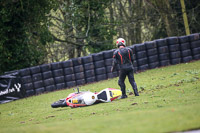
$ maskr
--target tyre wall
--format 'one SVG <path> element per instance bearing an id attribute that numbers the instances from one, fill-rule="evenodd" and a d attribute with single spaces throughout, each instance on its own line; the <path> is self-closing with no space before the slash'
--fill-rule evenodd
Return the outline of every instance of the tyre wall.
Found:
<path id="1" fill-rule="evenodd" d="M 26 91 L 26 96 L 30 96 L 43 93 L 61 89 L 68 88 L 95 82 L 112 78 L 119 76 L 119 67 L 112 73 L 111 72 L 113 52 L 116 50 L 114 48 L 113 50 L 109 50 L 98 53 L 93 54 L 86 56 L 72 59 L 62 62 L 57 62 L 49 64 L 45 64 L 28 68 L 25 68 L 18 71 L 21 77 L 22 87 Z M 135 72 L 143 71 L 149 69 L 153 69 L 159 67 L 178 64 L 200 59 L 200 37 L 199 33 L 186 36 L 174 37 L 165 38 L 139 44 L 129 46 L 133 51 L 134 60 L 133 64 Z"/>

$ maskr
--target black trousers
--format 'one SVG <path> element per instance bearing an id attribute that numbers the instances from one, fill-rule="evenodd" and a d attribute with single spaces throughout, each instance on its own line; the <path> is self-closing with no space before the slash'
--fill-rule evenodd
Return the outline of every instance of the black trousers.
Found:
<path id="1" fill-rule="evenodd" d="M 135 96 L 139 96 L 136 83 L 135 82 L 133 69 L 121 69 L 119 74 L 119 78 L 118 83 L 121 89 L 122 93 L 122 95 L 126 95 L 126 87 L 124 82 L 126 78 L 127 75 L 129 80 L 129 81 L 134 91 Z"/>

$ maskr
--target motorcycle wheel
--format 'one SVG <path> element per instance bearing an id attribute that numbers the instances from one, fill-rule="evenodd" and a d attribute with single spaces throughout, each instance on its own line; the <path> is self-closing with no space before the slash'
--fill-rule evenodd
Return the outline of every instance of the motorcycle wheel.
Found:
<path id="1" fill-rule="evenodd" d="M 64 107 L 68 107 L 67 106 L 65 99 L 60 99 L 60 100 L 53 103 L 51 105 L 52 108 Z"/>

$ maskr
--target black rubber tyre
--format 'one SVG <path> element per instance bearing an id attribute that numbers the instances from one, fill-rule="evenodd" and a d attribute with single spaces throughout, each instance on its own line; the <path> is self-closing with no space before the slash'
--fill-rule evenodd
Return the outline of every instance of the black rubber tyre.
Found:
<path id="1" fill-rule="evenodd" d="M 142 66 L 148 64 L 148 62 L 147 58 L 144 58 L 137 60 L 138 64 L 138 66 Z"/>
<path id="2" fill-rule="evenodd" d="M 165 53 L 163 54 L 159 54 L 159 61 L 168 60 L 169 58 L 169 53 Z"/>
<path id="3" fill-rule="evenodd" d="M 84 71 L 91 70 L 93 70 L 95 67 L 93 63 L 93 62 L 85 64 L 84 65 Z"/>
<path id="4" fill-rule="evenodd" d="M 64 76 L 59 76 L 61 77 L 55 77 L 54 79 L 56 84 L 63 83 L 65 82 Z"/>
<path id="5" fill-rule="evenodd" d="M 107 75 L 105 74 L 101 74 L 103 75 L 96 75 L 96 80 L 99 81 L 107 79 Z"/>
<path id="6" fill-rule="evenodd" d="M 84 56 L 86 57 L 82 57 L 82 61 L 84 65 L 85 64 L 93 62 L 93 60 L 92 56 Z"/>
<path id="7" fill-rule="evenodd" d="M 58 70 L 53 70 L 53 76 L 55 77 L 59 77 L 64 75 L 63 69 L 56 69 Z"/>
<path id="8" fill-rule="evenodd" d="M 133 66 L 136 67 L 138 66 L 138 64 L 136 60 L 133 61 Z"/>
<path id="9" fill-rule="evenodd" d="M 193 56 L 200 54 L 200 47 L 192 49 L 192 52 Z"/>
<path id="10" fill-rule="evenodd" d="M 33 83 L 34 85 L 35 90 L 36 89 L 39 88 L 44 87 L 44 84 L 42 80 L 41 81 L 37 81 Z"/>
<path id="11" fill-rule="evenodd" d="M 151 69 L 159 67 L 159 62 L 154 62 L 149 64 L 149 68 Z"/>
<path id="12" fill-rule="evenodd" d="M 85 79 L 79 79 L 81 80 L 76 80 L 76 85 L 84 85 L 86 83 Z"/>
<path id="13" fill-rule="evenodd" d="M 48 79 L 53 77 L 52 71 L 46 71 L 48 72 L 44 72 L 42 73 L 43 79 L 43 80 Z"/>
<path id="14" fill-rule="evenodd" d="M 156 41 L 157 47 L 160 47 L 167 46 L 167 42 L 166 39 L 159 39 L 157 40 Z"/>
<path id="15" fill-rule="evenodd" d="M 87 78 L 95 76 L 95 74 L 94 70 L 88 70 L 86 71 L 85 72 L 85 77 Z"/>
<path id="16" fill-rule="evenodd" d="M 105 66 L 111 66 L 113 61 L 113 58 L 107 58 L 109 59 L 105 59 Z"/>
<path id="17" fill-rule="evenodd" d="M 96 80 L 96 78 L 94 77 L 88 77 L 90 78 L 86 78 L 86 82 L 89 83 L 95 82 Z"/>
<path id="18" fill-rule="evenodd" d="M 66 87 L 65 83 L 58 83 L 60 84 L 56 84 L 56 88 L 57 90 L 62 89 L 64 89 Z"/>
<path id="19" fill-rule="evenodd" d="M 25 83 L 27 84 L 23 84 L 23 88 L 26 90 L 33 90 L 34 88 L 33 83 Z"/>
<path id="20" fill-rule="evenodd" d="M 200 47 L 200 40 L 192 42 L 191 43 L 191 47 L 192 49 Z"/>
<path id="21" fill-rule="evenodd" d="M 181 44 L 184 43 L 189 42 L 189 40 L 188 36 L 181 36 L 180 38 L 179 36 L 179 41 Z"/>
<path id="22" fill-rule="evenodd" d="M 82 65 L 82 58 L 80 56 L 79 58 L 75 58 L 71 59 L 73 63 L 73 66 L 77 66 Z"/>
<path id="23" fill-rule="evenodd" d="M 33 74 L 32 76 L 32 80 L 33 82 L 37 81 L 42 80 L 42 74 L 40 73 L 36 73 L 38 74 Z"/>
<path id="24" fill-rule="evenodd" d="M 44 86 L 49 86 L 54 84 L 54 80 L 55 79 L 52 78 L 44 80 Z"/>
<path id="25" fill-rule="evenodd" d="M 149 56 L 148 58 L 148 62 L 149 64 L 154 62 L 158 62 L 159 61 L 158 56 L 159 55 L 155 55 L 153 56 Z"/>
<path id="26" fill-rule="evenodd" d="M 170 57 L 171 59 L 180 58 L 181 56 L 181 55 L 180 51 L 176 51 L 178 52 L 172 52 L 170 53 Z"/>
<path id="27" fill-rule="evenodd" d="M 69 75 L 65 75 L 65 82 L 74 81 L 75 81 L 75 74 L 71 74 Z"/>
<path id="28" fill-rule="evenodd" d="M 79 72 L 81 73 L 75 73 L 75 80 L 85 79 L 84 78 L 84 72 Z"/>
<path id="29" fill-rule="evenodd" d="M 74 66 L 74 73 L 77 73 L 85 71 L 84 70 L 84 69 L 83 65 L 78 65 L 80 66 Z"/>
<path id="30" fill-rule="evenodd" d="M 31 76 L 25 76 L 21 78 L 21 80 L 23 84 L 30 83 L 32 82 L 32 80 Z"/>
<path id="31" fill-rule="evenodd" d="M 173 65 L 182 63 L 181 62 L 181 58 L 177 58 L 175 59 L 171 59 L 171 64 Z"/>
<path id="32" fill-rule="evenodd" d="M 118 76 L 118 72 L 117 71 L 112 73 L 107 73 L 107 77 L 109 78 L 113 78 Z"/>
<path id="33" fill-rule="evenodd" d="M 168 47 L 169 46 L 164 46 L 162 47 L 158 47 L 158 53 L 161 54 L 168 53 L 169 52 Z"/>
<path id="34" fill-rule="evenodd" d="M 66 60 L 68 61 L 63 61 L 62 64 L 63 68 L 73 67 L 73 63 L 72 60 Z"/>
<path id="35" fill-rule="evenodd" d="M 164 60 L 160 61 L 160 66 L 166 66 L 170 65 L 170 60 Z"/>
<path id="36" fill-rule="evenodd" d="M 106 66 L 106 73 L 111 73 L 111 67 L 113 66 Z M 116 71 L 116 70 L 115 69 L 115 71 Z"/>
<path id="37" fill-rule="evenodd" d="M 157 55 L 158 53 L 157 48 L 153 48 L 155 49 L 149 49 L 147 50 L 147 54 L 148 56 Z"/>
<path id="38" fill-rule="evenodd" d="M 179 41 L 178 37 L 170 37 L 168 38 L 167 39 L 168 45 L 174 45 L 179 43 Z"/>
<path id="39" fill-rule="evenodd" d="M 157 46 L 156 41 L 150 41 L 145 43 L 146 47 L 146 49 L 152 49 L 157 48 Z"/>
<path id="40" fill-rule="evenodd" d="M 141 44 L 136 44 L 135 47 L 136 52 L 143 51 L 147 50 L 146 49 L 145 44 L 143 43 Z"/>
<path id="41" fill-rule="evenodd" d="M 200 58 L 200 54 L 196 55 L 192 57 L 196 60 L 199 60 Z"/>
<path id="42" fill-rule="evenodd" d="M 55 63 L 51 63 L 51 66 L 52 70 L 62 69 L 62 62 L 53 62 Z"/>
<path id="43" fill-rule="evenodd" d="M 188 57 L 183 57 L 182 60 L 183 64 L 184 63 L 192 61 L 193 57 L 192 59 L 192 56 L 186 56 Z"/>
<path id="44" fill-rule="evenodd" d="M 96 68 L 106 67 L 105 66 L 104 60 L 102 60 L 94 62 L 95 69 Z"/>
<path id="45" fill-rule="evenodd" d="M 99 61 L 104 59 L 103 56 L 103 52 L 99 52 L 101 53 L 92 54 L 93 60 L 94 62 Z"/>
<path id="46" fill-rule="evenodd" d="M 67 107 L 66 100 L 65 99 L 61 99 L 61 100 L 55 102 L 51 104 L 51 107 L 54 108 L 63 107 Z"/>
<path id="47" fill-rule="evenodd" d="M 51 86 L 46 86 L 45 89 L 48 93 L 49 92 L 56 90 L 56 89 L 55 85 L 49 85 Z"/>
<path id="48" fill-rule="evenodd" d="M 74 81 L 70 81 L 66 83 L 67 87 L 70 88 L 68 87 L 72 87 L 76 86 L 76 82 Z"/>
<path id="49" fill-rule="evenodd" d="M 113 57 L 114 50 L 107 50 L 109 51 L 104 51 L 103 54 L 104 59 L 108 59 Z"/>
<path id="50" fill-rule="evenodd" d="M 181 51 L 182 58 L 183 57 L 191 56 L 192 54 L 191 50 L 189 49 L 187 50 Z"/>
<path id="51" fill-rule="evenodd" d="M 169 48 L 170 53 L 171 52 L 180 51 L 180 47 L 179 44 L 174 44 L 176 45 L 170 45 Z"/>
<path id="52" fill-rule="evenodd" d="M 97 75 L 101 75 L 106 73 L 106 68 L 104 67 L 100 68 L 95 69 L 95 74 Z"/>
<path id="53" fill-rule="evenodd" d="M 51 71 L 51 64 L 45 64 L 40 66 L 41 72 Z"/>
<path id="54" fill-rule="evenodd" d="M 30 90 L 26 90 L 26 97 L 32 96 L 35 95 L 35 91 L 32 89 Z"/>
<path id="55" fill-rule="evenodd" d="M 35 89 L 35 94 L 38 95 L 36 94 L 41 94 L 45 92 L 45 88 L 43 87 Z"/>
<path id="56" fill-rule="evenodd" d="M 32 67 L 30 68 L 31 74 L 33 74 L 40 73 L 41 71 L 39 66 L 34 66 L 36 67 Z"/>
<path id="57" fill-rule="evenodd" d="M 180 44 L 181 51 L 188 50 L 190 49 L 190 43 L 188 42 L 186 43 L 184 43 Z"/>
<path id="58" fill-rule="evenodd" d="M 149 65 L 147 64 L 143 65 L 138 67 L 140 71 L 146 70 L 149 69 Z"/>
<path id="59" fill-rule="evenodd" d="M 196 41 L 199 40 L 199 35 L 200 34 L 197 33 L 189 35 L 189 38 L 190 42 Z"/>
<path id="60" fill-rule="evenodd" d="M 30 69 L 28 68 L 23 69 L 19 70 L 19 72 L 21 77 L 25 76 L 30 75 Z"/>
<path id="61" fill-rule="evenodd" d="M 165 53 L 163 54 L 159 54 L 159 56 L 158 56 L 160 61 L 164 60 L 168 60 L 169 58 L 169 53 Z"/>
<path id="62" fill-rule="evenodd" d="M 64 75 L 67 75 L 75 73 L 74 72 L 74 68 L 72 67 L 67 67 L 69 68 L 64 68 Z"/>
<path id="63" fill-rule="evenodd" d="M 136 55 L 137 59 L 141 59 L 147 57 L 146 51 L 140 51 L 136 53 Z"/>

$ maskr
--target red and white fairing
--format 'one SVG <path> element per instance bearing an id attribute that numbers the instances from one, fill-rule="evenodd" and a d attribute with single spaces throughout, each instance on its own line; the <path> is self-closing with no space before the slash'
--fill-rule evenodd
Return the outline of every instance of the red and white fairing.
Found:
<path id="1" fill-rule="evenodd" d="M 121 90 L 111 88 L 107 88 L 103 90 L 98 93 L 93 93 L 89 91 L 81 92 L 77 93 L 73 93 L 69 94 L 67 98 L 66 99 L 66 104 L 71 107 L 79 107 L 91 105 L 95 103 L 100 101 L 101 102 L 110 102 L 117 98 L 121 96 L 122 94 Z"/>

